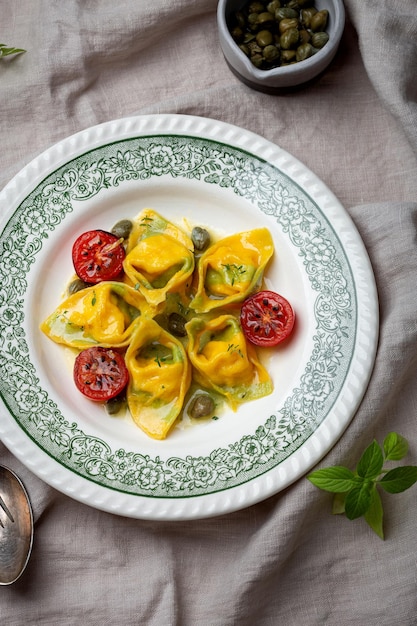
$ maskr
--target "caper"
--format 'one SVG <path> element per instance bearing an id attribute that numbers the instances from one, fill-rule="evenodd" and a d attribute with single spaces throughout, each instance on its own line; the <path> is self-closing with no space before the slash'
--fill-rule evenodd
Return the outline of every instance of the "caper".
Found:
<path id="1" fill-rule="evenodd" d="M 251 2 L 248 7 L 248 12 L 251 13 L 260 13 L 264 11 L 264 6 L 262 2 L 258 2 L 254 1 L 256 2 Z"/>
<path id="2" fill-rule="evenodd" d="M 298 18 L 298 12 L 293 9 L 287 7 L 284 7 L 277 9 L 275 13 L 275 18 L 276 22 L 280 22 L 283 19 L 294 19 Z"/>
<path id="3" fill-rule="evenodd" d="M 267 45 L 263 50 L 263 56 L 265 60 L 269 63 L 271 63 L 275 61 L 279 58 L 280 54 L 279 50 L 276 46 L 271 44 L 272 45 Z"/>
<path id="4" fill-rule="evenodd" d="M 110 415 L 115 415 L 119 413 L 125 405 L 126 401 L 126 396 L 124 391 L 118 395 L 110 399 L 105 402 L 105 408 L 106 412 Z"/>
<path id="5" fill-rule="evenodd" d="M 311 18 L 318 12 L 316 8 L 314 7 L 308 7 L 310 8 L 303 9 L 301 10 L 300 15 L 301 24 L 307 29 L 310 28 Z"/>
<path id="6" fill-rule="evenodd" d="M 294 28 L 298 29 L 299 24 L 298 19 L 294 18 L 290 19 L 289 18 L 285 18 L 280 21 L 279 26 L 279 31 L 282 35 L 287 29 Z"/>
<path id="7" fill-rule="evenodd" d="M 315 32 L 322 31 L 326 29 L 328 18 L 328 11 L 324 9 L 314 14 L 311 18 L 310 25 L 311 30 Z"/>
<path id="8" fill-rule="evenodd" d="M 178 337 L 182 337 L 186 336 L 186 332 L 185 328 L 186 320 L 183 316 L 176 312 L 172 312 L 168 318 L 168 322 L 167 326 L 170 333 Z"/>
<path id="9" fill-rule="evenodd" d="M 206 417 L 212 414 L 215 408 L 215 404 L 213 398 L 207 394 L 197 394 L 193 400 L 188 409 L 188 414 L 193 418 L 197 418 Z"/>
<path id="10" fill-rule="evenodd" d="M 273 39 L 273 34 L 268 30 L 261 30 L 256 36 L 256 40 L 259 46 L 263 48 L 266 46 L 268 46 L 273 43 L 274 37 Z"/>
<path id="11" fill-rule="evenodd" d="M 287 64 L 293 61 L 295 61 L 296 57 L 296 51 L 291 49 L 287 49 L 289 50 L 282 50 L 281 53 L 281 59 L 282 63 L 286 63 Z"/>
<path id="12" fill-rule="evenodd" d="M 258 13 L 250 13 L 248 16 L 248 21 L 247 19 L 248 27 L 251 31 L 255 31 L 257 30 L 258 20 Z"/>
<path id="13" fill-rule="evenodd" d="M 320 49 L 327 43 L 329 39 L 329 35 L 325 32 L 316 32 L 312 34 L 311 39 L 311 43 L 314 47 L 315 48 Z"/>
<path id="14" fill-rule="evenodd" d="M 298 42 L 299 38 L 299 34 L 298 29 L 294 28 L 290 28 L 283 33 L 280 38 L 280 45 L 282 49 L 289 49 L 295 47 Z"/>
<path id="15" fill-rule="evenodd" d="M 306 59 L 310 57 L 314 54 L 314 50 L 311 44 L 307 43 L 304 43 L 297 47 L 296 54 L 296 59 L 298 62 Z"/>
<path id="16" fill-rule="evenodd" d="M 259 29 L 263 29 L 274 26 L 274 18 L 272 14 L 268 11 L 261 13 L 258 16 L 257 25 L 259 31 Z"/>
<path id="17" fill-rule="evenodd" d="M 251 57 L 252 57 L 257 54 L 262 54 L 262 48 L 258 45 L 256 41 L 253 41 L 247 44 L 250 52 Z"/>
<path id="18" fill-rule="evenodd" d="M 127 219 L 124 219 L 119 221 L 115 224 L 110 232 L 119 238 L 128 239 L 128 238 L 133 227 L 133 225 L 131 221 Z"/>
<path id="19" fill-rule="evenodd" d="M 80 291 L 90 286 L 89 284 L 78 278 L 75 278 L 68 286 L 67 291 L 69 295 L 71 295 Z"/>
<path id="20" fill-rule="evenodd" d="M 242 41 L 244 37 L 244 33 L 243 29 L 239 26 L 236 26 L 230 31 L 234 41 L 238 42 L 238 43 Z"/>
<path id="21" fill-rule="evenodd" d="M 280 0 L 272 0 L 272 1 L 268 3 L 267 7 L 266 7 L 269 12 L 273 15 L 275 15 L 275 11 L 282 6 Z"/>
<path id="22" fill-rule="evenodd" d="M 208 231 L 201 227 L 197 226 L 192 229 L 191 238 L 193 243 L 196 250 L 201 251 L 205 250 L 210 244 L 210 235 Z M 250 46 L 248 46 L 248 47 L 250 51 Z"/>
<path id="23" fill-rule="evenodd" d="M 246 32 L 244 36 L 243 43 L 246 44 L 254 40 L 255 39 L 255 35 L 254 33 Z"/>
<path id="24" fill-rule="evenodd" d="M 263 63 L 263 55 L 260 53 L 256 53 L 251 56 L 251 61 L 255 67 L 260 68 L 262 67 Z"/>
<path id="25" fill-rule="evenodd" d="M 309 43 L 311 39 L 311 36 L 309 32 L 305 29 L 301 29 L 300 31 L 299 29 L 299 40 L 300 44 L 305 43 Z"/>

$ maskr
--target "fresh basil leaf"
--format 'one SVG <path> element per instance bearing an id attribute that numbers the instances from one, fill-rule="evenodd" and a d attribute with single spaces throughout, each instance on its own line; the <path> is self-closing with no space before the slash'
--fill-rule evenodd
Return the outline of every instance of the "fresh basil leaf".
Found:
<path id="1" fill-rule="evenodd" d="M 369 509 L 371 502 L 371 495 L 372 489 L 376 489 L 374 483 L 370 481 L 366 481 L 352 489 L 346 496 L 345 507 L 345 512 L 348 519 L 352 520 L 362 516 Z"/>
<path id="2" fill-rule="evenodd" d="M 342 493 L 351 490 L 354 486 L 358 484 L 358 480 L 353 472 L 344 466 L 335 466 L 318 470 L 308 475 L 307 477 L 313 485 L 323 490 L 335 493 Z"/>
<path id="3" fill-rule="evenodd" d="M 381 472 L 384 461 L 382 450 L 379 444 L 374 440 L 366 449 L 363 453 L 360 459 L 356 469 L 359 476 L 366 479 L 372 479 L 377 477 Z"/>
<path id="4" fill-rule="evenodd" d="M 404 458 L 408 452 L 408 443 L 406 439 L 400 435 L 394 432 L 390 432 L 384 440 L 384 452 L 386 460 L 400 460 Z"/>
<path id="5" fill-rule="evenodd" d="M 382 539 L 384 539 L 383 524 L 383 509 L 381 499 L 377 489 L 375 487 L 371 492 L 371 498 L 369 508 L 365 512 L 364 516 L 367 523 L 378 536 Z"/>
<path id="6" fill-rule="evenodd" d="M 378 482 L 384 490 L 391 494 L 400 493 L 411 487 L 417 480 L 417 466 L 403 466 L 401 467 L 395 468 L 387 472 Z"/>

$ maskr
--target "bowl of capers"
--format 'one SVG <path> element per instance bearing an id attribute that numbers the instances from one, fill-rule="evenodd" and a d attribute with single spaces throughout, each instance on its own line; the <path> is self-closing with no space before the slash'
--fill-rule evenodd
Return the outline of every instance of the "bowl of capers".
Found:
<path id="1" fill-rule="evenodd" d="M 339 46 L 345 23 L 345 13 L 343 0 L 219 0 L 217 12 L 217 16 L 220 44 L 226 61 L 233 73 L 247 85 L 264 92 L 271 93 L 308 84 L 324 72 L 334 58 Z"/>

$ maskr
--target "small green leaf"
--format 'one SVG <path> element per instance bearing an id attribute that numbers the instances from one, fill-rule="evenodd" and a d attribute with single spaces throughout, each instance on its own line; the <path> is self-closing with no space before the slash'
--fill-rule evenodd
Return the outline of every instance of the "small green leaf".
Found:
<path id="1" fill-rule="evenodd" d="M 380 445 L 374 440 L 366 449 L 363 453 L 356 468 L 359 476 L 370 479 L 376 478 L 380 473 L 382 469 L 384 460 L 382 451 Z"/>
<path id="2" fill-rule="evenodd" d="M 370 481 L 364 481 L 361 485 L 357 486 L 346 495 L 345 508 L 345 512 L 348 519 L 352 520 L 362 516 L 369 509 L 371 502 L 371 495 L 372 489 L 375 489 L 374 483 Z"/>
<path id="3" fill-rule="evenodd" d="M 345 504 L 347 493 L 336 493 L 334 496 L 333 500 L 332 509 L 332 514 L 336 515 L 345 513 Z"/>
<path id="4" fill-rule="evenodd" d="M 341 466 L 335 466 L 318 470 L 308 475 L 307 477 L 313 485 L 323 490 L 335 493 L 344 493 L 354 488 L 358 483 L 357 479 L 352 471 L 345 467 Z"/>
<path id="5" fill-rule="evenodd" d="M 380 486 L 389 493 L 393 494 L 403 492 L 412 486 L 417 480 L 417 466 L 403 466 L 401 467 L 395 468 L 387 472 L 379 482 Z"/>
<path id="6" fill-rule="evenodd" d="M 384 451 L 386 460 L 401 460 L 407 455 L 408 451 L 408 443 L 406 439 L 400 435 L 394 432 L 390 432 L 384 440 Z"/>
<path id="7" fill-rule="evenodd" d="M 384 539 L 383 524 L 383 509 L 381 499 L 377 489 L 376 488 L 371 491 L 371 499 L 370 504 L 368 509 L 364 515 L 365 519 L 368 524 L 377 535 L 382 539 Z"/>
<path id="8" fill-rule="evenodd" d="M 5 44 L 0 44 L 0 58 L 11 55 L 25 53 L 26 51 L 27 50 L 12 47 L 8 47 L 7 48 Z"/>

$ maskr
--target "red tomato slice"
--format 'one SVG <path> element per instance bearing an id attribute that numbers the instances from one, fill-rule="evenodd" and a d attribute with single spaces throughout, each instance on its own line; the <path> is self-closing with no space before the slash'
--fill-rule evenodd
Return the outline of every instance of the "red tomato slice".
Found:
<path id="1" fill-rule="evenodd" d="M 247 339 L 255 345 L 267 347 L 270 346 L 275 346 L 283 341 L 289 336 L 293 329 L 295 318 L 294 312 L 289 302 L 283 296 L 271 291 L 261 291 L 251 296 L 245 300 L 242 306 L 240 316 L 242 328 Z"/>
<path id="2" fill-rule="evenodd" d="M 94 346 L 86 349 L 79 353 L 75 360 L 73 373 L 74 377 L 74 382 L 81 393 L 93 401 L 99 401 L 104 402 L 116 396 L 123 391 L 127 384 L 129 379 L 128 371 L 123 356 L 112 349 Z"/>
<path id="3" fill-rule="evenodd" d="M 74 267 L 78 277 L 87 283 L 96 284 L 102 281 L 113 280 L 119 276 L 123 269 L 123 263 L 125 256 L 125 250 L 122 244 L 123 240 L 106 231 L 100 230 L 91 230 L 84 233 L 77 238 L 73 245 L 72 252 L 72 258 Z"/>

